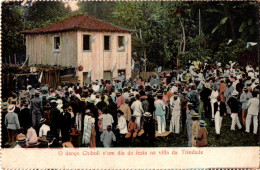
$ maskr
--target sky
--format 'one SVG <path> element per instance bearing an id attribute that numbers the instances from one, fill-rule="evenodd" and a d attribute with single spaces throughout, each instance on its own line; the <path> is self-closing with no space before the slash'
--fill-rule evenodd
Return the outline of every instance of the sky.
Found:
<path id="1" fill-rule="evenodd" d="M 69 5 L 71 7 L 72 11 L 77 11 L 79 8 L 77 4 L 78 1 L 71 1 L 61 0 L 64 2 L 65 6 Z M 22 2 L 22 6 L 23 5 L 29 0 L 25 0 Z M 33 3 L 35 0 L 32 0 Z"/>
<path id="2" fill-rule="evenodd" d="M 78 5 L 77 4 L 78 1 L 67 1 L 69 2 L 63 1 L 64 2 L 68 3 L 72 10 L 73 11 L 75 11 L 79 9 Z"/>

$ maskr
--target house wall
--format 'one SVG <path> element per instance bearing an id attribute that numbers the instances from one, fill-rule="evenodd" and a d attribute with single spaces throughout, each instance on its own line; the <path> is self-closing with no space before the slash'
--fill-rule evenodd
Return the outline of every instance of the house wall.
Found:
<path id="1" fill-rule="evenodd" d="M 46 65 L 59 65 L 65 67 L 70 67 L 68 66 L 76 67 L 78 66 L 77 59 L 77 33 L 75 32 L 61 32 L 63 33 L 47 34 L 27 34 L 26 37 L 26 55 L 29 56 L 29 65 L 41 64 Z M 54 47 L 54 37 L 59 35 L 60 39 L 60 50 L 55 50 Z"/>
<path id="2" fill-rule="evenodd" d="M 126 78 L 131 78 L 131 34 L 126 33 L 92 32 L 88 32 L 78 31 L 77 33 L 78 49 L 77 54 L 78 52 L 78 64 L 83 66 L 83 71 L 77 73 L 77 74 L 82 85 L 83 83 L 83 72 L 89 72 L 89 69 L 92 69 L 91 78 L 92 81 L 99 80 L 104 78 L 104 71 L 111 71 L 117 62 L 117 68 L 113 73 L 113 77 L 118 76 L 118 70 L 125 69 Z M 85 34 L 90 35 L 91 47 L 91 51 L 83 51 L 83 35 Z M 124 36 L 124 41 L 125 43 L 128 39 L 128 43 L 125 47 L 124 52 L 118 51 L 118 36 Z M 104 36 L 109 34 L 110 38 L 110 51 L 104 51 Z"/>

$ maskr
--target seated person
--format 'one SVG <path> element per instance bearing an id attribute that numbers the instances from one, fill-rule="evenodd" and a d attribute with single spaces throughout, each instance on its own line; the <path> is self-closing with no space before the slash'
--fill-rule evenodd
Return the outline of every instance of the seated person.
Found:
<path id="1" fill-rule="evenodd" d="M 47 132 L 50 131 L 50 127 L 46 124 L 46 119 L 42 118 L 40 121 L 40 122 L 42 125 L 40 128 L 39 133 L 39 137 L 42 138 L 43 138 L 47 136 Z"/>
<path id="2" fill-rule="evenodd" d="M 26 139 L 27 140 L 26 145 L 36 145 L 38 140 L 36 131 L 35 130 L 32 126 L 27 130 Z"/>
<path id="3" fill-rule="evenodd" d="M 135 123 L 136 118 L 135 116 L 131 116 L 131 120 L 128 125 L 128 132 L 126 136 L 124 137 L 128 139 L 132 137 L 132 141 L 133 143 L 135 139 L 139 130 L 136 121 Z"/>

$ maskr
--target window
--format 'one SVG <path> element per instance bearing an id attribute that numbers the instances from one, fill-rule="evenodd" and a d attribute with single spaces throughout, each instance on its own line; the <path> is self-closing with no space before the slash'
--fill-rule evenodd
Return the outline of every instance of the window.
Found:
<path id="1" fill-rule="evenodd" d="M 83 35 L 83 50 L 91 50 L 90 37 L 90 35 Z"/>
<path id="2" fill-rule="evenodd" d="M 110 50 L 110 36 L 104 36 L 104 50 Z"/>
<path id="3" fill-rule="evenodd" d="M 54 37 L 54 49 L 58 50 L 59 48 L 60 50 L 60 37 Z"/>
<path id="4" fill-rule="evenodd" d="M 118 51 L 124 51 L 124 36 L 118 36 Z"/>

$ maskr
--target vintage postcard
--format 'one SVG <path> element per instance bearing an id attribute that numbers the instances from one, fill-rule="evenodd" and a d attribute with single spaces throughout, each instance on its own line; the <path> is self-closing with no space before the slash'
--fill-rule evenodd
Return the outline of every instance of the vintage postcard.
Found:
<path id="1" fill-rule="evenodd" d="M 259 168 L 259 66 L 259 1 L 43 1 L 33 0 L 13 1 L 3 0 L 1 4 L 1 168 L 6 169 L 166 169 L 203 169 L 228 168 L 255 169 Z"/>

